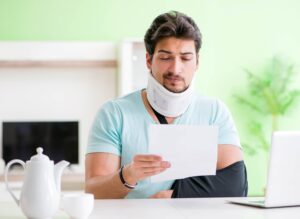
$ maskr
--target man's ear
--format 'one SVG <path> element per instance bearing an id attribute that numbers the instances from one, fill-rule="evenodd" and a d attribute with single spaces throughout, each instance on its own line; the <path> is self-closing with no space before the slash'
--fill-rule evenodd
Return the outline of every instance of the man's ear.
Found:
<path id="1" fill-rule="evenodd" d="M 152 57 L 147 51 L 146 54 L 146 63 L 147 67 L 151 72 L 152 61 Z"/>
<path id="2" fill-rule="evenodd" d="M 199 52 L 196 57 L 196 70 L 198 70 L 199 66 L 200 57 Z"/>

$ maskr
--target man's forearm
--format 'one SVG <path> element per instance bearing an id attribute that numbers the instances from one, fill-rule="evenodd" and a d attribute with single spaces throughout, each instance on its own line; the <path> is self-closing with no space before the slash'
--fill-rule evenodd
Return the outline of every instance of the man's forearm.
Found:
<path id="1" fill-rule="evenodd" d="M 116 163 L 112 170 L 108 168 L 108 172 L 105 168 L 100 169 L 101 163 L 97 165 L 97 171 L 95 170 L 96 168 L 89 168 L 92 163 L 96 166 L 97 160 L 92 161 L 94 155 L 89 155 L 86 161 L 86 179 L 85 192 L 93 193 L 96 199 L 113 199 L 124 198 L 132 189 L 128 188 L 128 184 L 134 186 L 139 181 L 160 173 L 164 171 L 171 166 L 168 161 L 164 161 L 161 156 L 155 155 L 145 154 L 147 155 L 135 155 L 132 162 L 122 168 L 123 181 L 127 182 L 127 187 L 122 182 L 120 178 L 118 167 L 120 164 Z M 103 160 L 102 165 L 106 162 L 105 166 L 112 167 L 108 163 L 106 157 L 111 155 L 103 154 L 98 155 L 98 160 Z M 99 159 L 99 156 L 102 156 L 102 159 Z"/>
<path id="2" fill-rule="evenodd" d="M 95 199 L 120 199 L 125 197 L 131 190 L 125 187 L 122 183 L 119 176 L 119 172 L 115 172 L 115 173 L 109 175 L 99 176 L 92 177 L 86 180 L 85 189 L 86 192 L 94 194 Z"/>

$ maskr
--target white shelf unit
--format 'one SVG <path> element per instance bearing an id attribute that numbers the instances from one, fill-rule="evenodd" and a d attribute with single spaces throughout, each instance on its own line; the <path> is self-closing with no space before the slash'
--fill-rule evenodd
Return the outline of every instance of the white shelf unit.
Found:
<path id="1" fill-rule="evenodd" d="M 84 169 L 84 163 L 85 153 L 89 130 L 95 115 L 101 105 L 108 100 L 117 97 L 117 91 L 116 76 L 118 66 L 117 57 L 117 44 L 113 42 L 93 41 L 74 41 L 70 42 L 52 41 L 48 42 L 30 41 L 23 42 L 5 41 L 0 41 L 0 141 L 2 144 L 2 121 L 79 121 L 80 125 L 79 130 L 79 165 L 75 167 L 78 173 L 82 173 Z M 0 159 L 2 156 L 2 145 L 0 145 Z M 3 172 L 0 164 L 0 174 Z"/>

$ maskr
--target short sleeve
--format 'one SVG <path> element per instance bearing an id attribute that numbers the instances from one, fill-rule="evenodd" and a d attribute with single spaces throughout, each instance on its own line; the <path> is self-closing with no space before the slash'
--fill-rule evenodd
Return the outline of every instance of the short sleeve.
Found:
<path id="1" fill-rule="evenodd" d="M 214 108 L 214 115 L 213 119 L 212 124 L 218 127 L 219 129 L 218 143 L 221 144 L 229 144 L 241 147 L 239 136 L 233 120 L 232 116 L 230 112 L 224 103 L 218 100 L 217 99 Z"/>
<path id="2" fill-rule="evenodd" d="M 98 112 L 90 130 L 88 141 L 88 145 L 87 148 L 86 153 L 103 152 L 111 153 L 120 156 L 121 154 L 121 138 L 122 122 L 120 110 L 119 111 L 118 107 L 111 101 L 103 105 L 103 106 Z"/>

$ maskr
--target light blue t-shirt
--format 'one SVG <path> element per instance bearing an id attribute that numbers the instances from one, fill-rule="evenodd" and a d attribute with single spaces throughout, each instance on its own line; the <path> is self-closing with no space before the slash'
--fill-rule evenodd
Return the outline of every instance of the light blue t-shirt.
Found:
<path id="1" fill-rule="evenodd" d="M 121 157 L 121 165 L 129 164 L 136 154 L 148 154 L 148 128 L 150 124 L 156 124 L 145 108 L 141 94 L 141 89 L 128 95 L 108 102 L 104 104 L 97 114 L 89 134 L 87 153 L 102 152 L 106 152 L 115 154 Z M 230 113 L 225 105 L 217 99 L 204 97 L 196 94 L 192 97 L 192 101 L 185 113 L 175 119 L 173 124 L 198 125 L 213 125 L 219 127 L 218 143 L 235 145 L 240 147 L 240 143 L 237 131 Z M 160 191 L 170 189 L 174 181 L 168 181 L 156 183 L 151 183 L 149 178 L 138 183 L 137 187 L 128 194 L 125 198 L 147 198 Z"/>

